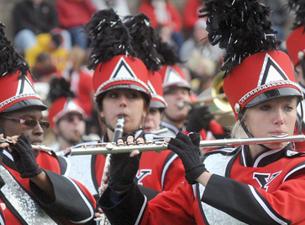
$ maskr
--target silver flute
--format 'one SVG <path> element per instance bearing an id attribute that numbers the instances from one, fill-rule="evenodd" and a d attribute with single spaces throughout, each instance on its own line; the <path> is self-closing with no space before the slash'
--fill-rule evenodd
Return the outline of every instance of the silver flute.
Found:
<path id="1" fill-rule="evenodd" d="M 33 150 L 42 151 L 48 152 L 53 151 L 53 149 L 44 145 L 31 145 Z M 6 137 L 8 138 L 0 138 L 0 144 L 3 143 L 13 144 L 14 142 L 10 139 L 12 138 Z"/>
<path id="2" fill-rule="evenodd" d="M 151 143 L 142 144 L 126 145 L 118 145 L 114 143 L 106 142 L 107 143 L 89 144 L 81 144 L 76 147 L 72 147 L 69 149 L 71 155 L 84 155 L 107 154 L 111 154 L 130 153 L 135 150 L 142 152 L 149 151 L 154 151 L 159 152 L 168 149 L 169 138 L 165 138 L 164 140 L 159 140 L 155 142 Z M 208 147 L 236 146 L 245 145 L 252 145 L 273 143 L 284 142 L 300 142 L 305 141 L 305 135 L 296 135 L 292 136 L 269 137 L 261 138 L 245 138 L 209 140 L 205 140 L 201 141 L 199 146 L 203 148 Z"/>

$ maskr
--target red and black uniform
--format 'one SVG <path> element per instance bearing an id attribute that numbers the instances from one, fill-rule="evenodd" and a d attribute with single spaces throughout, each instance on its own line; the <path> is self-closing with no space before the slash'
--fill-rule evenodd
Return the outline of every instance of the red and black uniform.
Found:
<path id="1" fill-rule="evenodd" d="M 146 152 L 142 153 L 139 169 L 136 176 L 136 180 L 138 184 L 151 189 L 158 192 L 171 190 L 180 183 L 185 180 L 184 168 L 181 161 L 176 154 L 172 153 L 172 152 L 168 150 L 159 153 L 155 152 Z M 101 182 L 105 160 L 105 157 L 102 155 L 92 156 L 92 168 L 95 168 L 90 172 L 95 175 L 93 176 L 95 187 L 98 188 Z"/>
<path id="2" fill-rule="evenodd" d="M 113 225 L 120 224 L 198 224 L 305 224 L 305 218 L 303 212 L 305 204 L 303 187 L 305 183 L 304 169 L 305 165 L 305 157 L 301 154 L 292 150 L 288 147 L 281 150 L 268 151 L 261 154 L 254 160 L 252 160 L 247 145 L 236 149 L 224 149 L 209 153 L 204 160 L 207 169 L 214 174 L 210 179 L 206 187 L 196 184 L 192 186 L 185 182 L 181 184 L 173 191 L 161 193 L 151 201 L 147 202 L 146 197 L 141 194 L 135 185 L 126 193 L 120 197 L 108 188 L 101 199 L 103 209 Z M 125 207 L 132 204 L 134 207 Z"/>
<path id="3" fill-rule="evenodd" d="M 302 100 L 299 105 L 298 110 L 298 115 L 301 125 L 300 124 L 301 128 L 300 127 L 302 134 L 305 134 L 305 119 L 304 114 L 305 104 L 305 100 Z M 297 150 L 302 151 L 302 148 L 303 150 L 305 146 L 305 142 L 296 142 L 295 145 Z M 305 88 L 303 84 L 301 83 L 299 83 L 299 85 L 301 89 L 304 96 L 305 96 Z M 296 128 L 295 131 L 296 134 L 298 134 L 300 133 L 299 128 Z"/>
<path id="4" fill-rule="evenodd" d="M 176 154 L 169 150 L 167 150 L 160 152 L 155 152 L 151 151 L 142 153 L 139 169 L 136 176 L 137 183 L 145 187 L 150 188 L 158 192 L 164 191 L 168 191 L 173 189 L 179 184 L 185 180 L 185 174 L 183 165 L 180 159 Z"/>
<path id="5" fill-rule="evenodd" d="M 63 175 L 66 173 L 67 165 L 64 159 L 56 156 L 54 153 L 49 152 L 39 151 L 36 160 L 37 164 L 43 169 L 52 185 L 54 197 L 54 199 L 51 199 L 44 194 L 38 186 L 37 186 L 27 178 L 22 178 L 16 168 L 12 156 L 8 151 L 4 150 L 1 156 L 2 158 L 1 171 L 8 171 L 7 175 L 15 180 L 12 183 L 6 182 L 2 184 L 1 191 L 0 202 L 5 203 L 5 210 L 1 206 L 3 221 L 4 219 L 6 225 L 37 224 L 37 221 L 42 221 L 38 218 L 34 218 L 36 222 L 32 222 L 33 217 L 38 214 L 32 213 L 41 210 L 49 216 L 52 221 L 55 221 L 55 224 L 94 224 L 93 220 L 95 205 L 95 200 L 86 188 L 80 183 Z M 11 188 L 19 187 L 17 194 L 14 188 L 11 193 L 6 187 Z M 33 205 L 24 203 L 29 200 L 34 201 Z M 0 174 L 4 179 L 4 172 Z M 25 198 L 24 196 L 30 196 L 30 199 Z"/>
<path id="6" fill-rule="evenodd" d="M 180 183 L 185 180 L 185 174 L 183 165 L 180 159 L 176 154 L 169 150 L 159 152 L 155 152 L 151 151 L 142 153 L 140 164 L 136 178 L 137 183 L 156 192 L 166 191 L 171 190 Z M 70 163 L 69 176 L 79 180 L 86 185 L 93 195 L 98 193 L 98 189 L 101 184 L 105 162 L 105 156 L 100 154 L 101 155 L 79 156 L 73 156 L 69 158 Z M 86 168 L 92 170 L 86 172 Z"/>

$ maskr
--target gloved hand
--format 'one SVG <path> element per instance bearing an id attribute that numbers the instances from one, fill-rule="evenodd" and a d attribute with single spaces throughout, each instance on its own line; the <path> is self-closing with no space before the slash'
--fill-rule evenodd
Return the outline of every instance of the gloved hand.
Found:
<path id="1" fill-rule="evenodd" d="M 131 158 L 130 153 L 124 153 L 120 154 L 112 154 L 110 159 L 109 186 L 113 191 L 121 192 L 125 192 L 126 191 L 130 188 L 134 181 L 137 172 L 139 167 L 139 163 L 141 154 L 132 157 Z M 129 135 L 127 138 L 127 144 L 128 142 L 133 143 L 134 141 L 133 135 Z M 131 141 L 128 141 L 129 138 L 130 139 L 131 137 Z M 144 142 L 144 139 L 141 140 Z M 126 141 L 126 138 L 122 138 L 125 139 Z M 122 139 L 121 140 L 118 141 L 122 141 Z"/>
<path id="2" fill-rule="evenodd" d="M 135 177 L 139 167 L 140 155 L 135 156 L 131 158 L 129 153 L 123 153 L 121 154 L 114 154 L 111 156 L 110 165 L 110 171 L 109 186 L 113 191 L 122 192 L 127 191 L 132 184 L 133 184 L 134 180 Z"/>
<path id="3" fill-rule="evenodd" d="M 30 141 L 23 135 L 21 135 L 18 139 L 16 144 L 10 144 L 10 147 L 12 151 L 12 155 L 14 159 L 15 165 L 17 170 L 20 174 L 22 178 L 31 178 L 37 175 L 42 172 L 42 170 L 37 163 L 35 157 L 34 152 L 32 149 Z"/>
<path id="4" fill-rule="evenodd" d="M 209 130 L 209 125 L 211 120 L 215 118 L 214 117 L 210 112 L 207 106 L 202 106 L 198 107 L 193 107 L 189 113 L 187 122 L 186 126 L 186 130 L 190 132 L 200 132 L 201 129 Z"/>
<path id="5" fill-rule="evenodd" d="M 177 138 L 172 138 L 169 143 L 168 148 L 175 152 L 181 159 L 183 163 L 185 170 L 187 182 L 191 184 L 195 184 L 197 182 L 196 180 L 203 172 L 207 171 L 205 167 L 200 158 L 200 148 L 199 150 L 200 135 L 197 133 L 193 133 L 188 136 L 180 132 L 179 132 L 176 137 Z"/>

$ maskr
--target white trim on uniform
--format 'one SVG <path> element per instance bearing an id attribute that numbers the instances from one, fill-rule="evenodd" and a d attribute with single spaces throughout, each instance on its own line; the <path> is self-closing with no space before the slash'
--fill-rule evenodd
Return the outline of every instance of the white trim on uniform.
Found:
<path id="1" fill-rule="evenodd" d="M 136 222 L 135 220 L 135 225 L 138 225 L 142 217 L 142 215 L 144 211 L 147 204 L 147 199 L 145 195 L 144 196 L 144 201 L 138 216 Z"/>
<path id="2" fill-rule="evenodd" d="M 254 197 L 264 210 L 274 221 L 282 225 L 288 225 L 287 223 L 280 218 L 275 215 L 269 208 L 265 203 L 260 197 L 255 190 L 255 188 L 250 185 L 248 185 L 251 192 Z"/>

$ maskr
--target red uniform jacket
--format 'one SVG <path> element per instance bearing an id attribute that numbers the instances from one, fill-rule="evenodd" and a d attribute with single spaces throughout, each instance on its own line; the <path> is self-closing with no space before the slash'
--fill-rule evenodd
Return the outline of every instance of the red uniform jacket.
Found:
<path id="1" fill-rule="evenodd" d="M 52 185 L 54 193 L 55 199 L 48 199 L 38 187 L 27 178 L 21 178 L 19 173 L 15 170 L 15 166 L 11 156 L 6 150 L 2 154 L 2 165 L 29 196 L 31 196 L 44 210 L 53 220 L 62 224 L 92 224 L 93 220 L 95 205 L 95 201 L 93 197 L 85 187 L 80 183 L 62 175 L 66 170 L 66 163 L 64 159 L 58 157 L 54 154 L 41 151 L 40 150 L 35 160 L 46 173 Z M 0 197 L 1 215 L 6 225 L 16 225 L 27 224 L 20 216 L 11 205 L 11 204 L 2 192 L 0 191 L 1 195 Z M 27 210 L 30 216 L 31 208 L 27 208 Z"/>
<path id="2" fill-rule="evenodd" d="M 185 182 L 181 184 L 174 191 L 163 192 L 148 202 L 135 185 L 124 195 L 119 195 L 109 189 L 105 191 L 99 202 L 112 225 L 123 224 L 139 224 L 144 225 L 165 224 L 186 225 L 196 224 L 200 225 L 209 224 L 232 224 L 236 225 L 243 224 L 292 224 L 305 225 L 305 216 L 303 212 L 305 207 L 305 158 L 303 154 L 292 150 L 288 147 L 282 150 L 268 151 L 261 154 L 255 160 L 251 160 L 247 146 L 236 149 L 225 149 L 209 153 L 204 160 L 207 169 L 213 173 L 207 186 L 197 184 L 192 186 Z"/>

